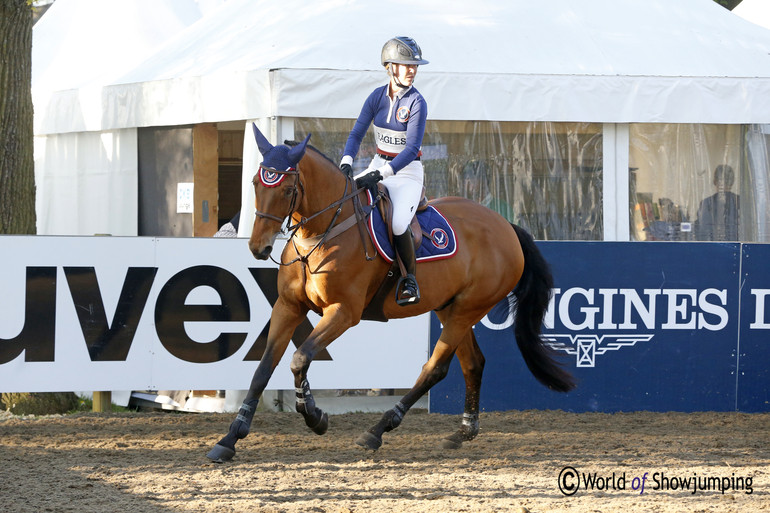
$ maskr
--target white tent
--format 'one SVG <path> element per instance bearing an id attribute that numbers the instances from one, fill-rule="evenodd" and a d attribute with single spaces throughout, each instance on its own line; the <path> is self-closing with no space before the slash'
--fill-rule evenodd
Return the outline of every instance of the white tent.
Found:
<path id="1" fill-rule="evenodd" d="M 441 120 L 578 121 L 610 124 L 636 122 L 741 124 L 770 122 L 770 32 L 737 16 L 709 0 L 566 0 L 392 1 L 384 5 L 364 0 L 327 0 L 323 2 L 231 0 L 206 4 L 158 0 L 135 5 L 126 16 L 127 1 L 98 2 L 100 18 L 84 17 L 87 26 L 77 26 L 75 13 L 84 0 L 58 0 L 35 28 L 33 50 L 36 151 L 39 233 L 131 233 L 136 227 L 112 214 L 115 199 L 135 180 L 136 127 L 297 117 L 355 118 L 367 93 L 385 79 L 378 57 L 382 43 L 394 35 L 410 35 L 419 42 L 430 65 L 421 68 L 417 86 L 430 101 L 430 119 Z M 62 216 L 73 203 L 60 194 L 71 176 L 91 185 L 68 194 L 110 190 L 101 204 L 85 206 L 77 221 L 62 222 Z M 87 182 L 81 162 L 62 162 L 76 148 L 94 149 L 103 156 L 93 161 L 94 167 L 107 163 L 106 175 L 123 176 L 117 187 L 111 180 Z M 130 213 L 136 194 L 118 198 Z M 140 41 L 125 44 L 132 33 Z M 150 27 L 145 20 L 165 20 Z"/>

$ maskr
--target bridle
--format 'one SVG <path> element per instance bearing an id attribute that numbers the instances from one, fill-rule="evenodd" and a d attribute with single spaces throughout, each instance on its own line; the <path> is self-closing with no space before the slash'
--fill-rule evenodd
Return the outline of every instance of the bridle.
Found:
<path id="1" fill-rule="evenodd" d="M 304 196 L 304 187 L 301 181 L 299 169 L 293 168 L 289 168 L 285 170 L 280 170 L 261 165 L 260 164 L 258 174 L 253 178 L 252 182 L 255 187 L 257 186 L 259 173 L 263 170 L 280 175 L 294 175 L 295 181 L 291 187 L 292 195 L 288 213 L 282 217 L 256 210 L 255 215 L 260 218 L 266 218 L 277 222 L 282 226 L 284 220 L 296 211 L 297 199 L 300 190 Z M 281 233 L 285 233 L 282 228 Z"/>
<path id="2" fill-rule="evenodd" d="M 281 225 L 281 233 L 285 235 L 290 232 L 289 238 L 291 239 L 298 257 L 287 263 L 277 261 L 270 255 L 271 260 L 280 266 L 287 266 L 299 261 L 306 263 L 309 256 L 327 240 L 337 234 L 330 235 L 342 210 L 342 205 L 350 199 L 357 198 L 361 191 L 353 187 L 353 179 L 348 177 L 345 182 L 345 187 L 342 197 L 324 208 L 308 217 L 303 216 L 296 223 L 287 225 L 284 230 L 283 225 L 285 218 L 291 218 L 296 211 L 298 204 L 297 200 L 300 193 L 304 196 L 305 190 L 298 167 L 280 170 L 260 165 L 260 171 L 265 170 L 271 173 L 296 177 L 294 183 L 291 187 L 292 195 L 288 211 L 283 217 L 256 210 L 255 215 L 260 218 L 270 219 Z M 335 207 L 336 211 L 324 233 L 320 236 L 312 239 L 315 244 L 309 252 L 304 255 L 300 253 L 295 241 L 296 232 L 313 219 Z M 354 201 L 354 206 L 356 221 L 366 216 L 368 212 L 364 213 L 358 201 Z M 252 181 L 255 188 L 259 180 L 256 175 Z"/>

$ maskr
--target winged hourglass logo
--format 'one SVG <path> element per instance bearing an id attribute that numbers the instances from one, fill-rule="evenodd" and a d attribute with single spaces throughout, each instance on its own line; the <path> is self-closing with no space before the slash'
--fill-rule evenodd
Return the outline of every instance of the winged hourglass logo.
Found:
<path id="1" fill-rule="evenodd" d="M 638 342 L 647 342 L 654 338 L 654 334 L 627 334 L 607 335 L 585 334 L 572 335 L 568 334 L 547 334 L 542 337 L 551 348 L 576 356 L 576 367 L 595 367 L 596 356 L 602 355 L 609 351 L 615 351 L 625 347 L 633 346 Z"/>

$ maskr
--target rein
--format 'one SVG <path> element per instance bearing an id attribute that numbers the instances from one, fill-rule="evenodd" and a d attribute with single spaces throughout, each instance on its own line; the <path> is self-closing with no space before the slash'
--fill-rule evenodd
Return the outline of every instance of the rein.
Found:
<path id="1" fill-rule="evenodd" d="M 299 256 L 289 262 L 276 261 L 271 254 L 270 258 L 273 262 L 281 266 L 288 266 L 300 261 L 306 263 L 309 256 L 325 242 L 345 231 L 353 225 L 366 218 L 374 207 L 369 205 L 368 209 L 361 207 L 357 198 L 361 191 L 352 187 L 349 194 L 348 189 L 353 181 L 349 176 L 346 180 L 343 195 L 340 199 L 308 217 L 302 217 L 296 223 L 288 225 L 285 230 L 281 229 L 282 233 L 290 232 L 289 236 L 296 252 Z M 300 253 L 296 240 L 297 231 L 313 219 L 335 207 L 336 211 L 328 227 L 322 235 L 306 239 L 300 239 L 300 243 L 305 242 L 315 245 L 304 255 Z M 299 169 L 291 168 L 283 171 L 260 166 L 261 169 L 266 169 L 273 173 L 295 176 L 295 182 L 292 188 L 293 193 L 288 213 L 283 218 L 260 211 L 255 212 L 258 217 L 270 219 L 282 224 L 287 217 L 291 218 L 296 211 L 298 192 L 306 193 L 300 177 Z M 350 199 L 354 199 L 354 214 L 338 225 L 335 224 L 341 212 L 343 204 Z M 367 260 L 371 260 L 375 257 L 369 257 L 364 243 L 364 249 Z"/>

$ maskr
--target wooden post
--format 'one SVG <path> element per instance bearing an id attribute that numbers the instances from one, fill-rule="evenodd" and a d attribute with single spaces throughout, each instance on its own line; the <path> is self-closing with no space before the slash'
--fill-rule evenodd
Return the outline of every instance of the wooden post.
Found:
<path id="1" fill-rule="evenodd" d="M 211 237 L 218 231 L 218 133 L 216 125 L 212 123 L 204 123 L 193 126 L 193 180 L 194 184 L 193 195 L 194 204 L 193 213 L 193 237 Z"/>
<path id="2" fill-rule="evenodd" d="M 111 411 L 111 391 L 103 391 L 101 392 L 93 392 L 92 411 L 95 412 L 107 412 Z"/>

